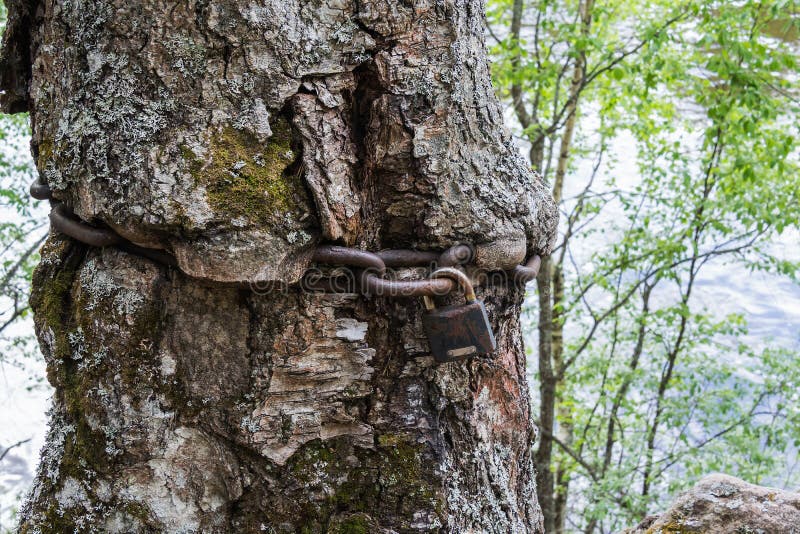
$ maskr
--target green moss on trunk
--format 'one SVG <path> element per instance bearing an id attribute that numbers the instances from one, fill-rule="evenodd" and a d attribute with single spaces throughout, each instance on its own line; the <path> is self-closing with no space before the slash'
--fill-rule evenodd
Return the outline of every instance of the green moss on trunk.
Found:
<path id="1" fill-rule="evenodd" d="M 206 159 L 198 158 L 187 146 L 181 146 L 182 157 L 188 162 L 190 173 L 197 182 L 205 187 L 209 203 L 220 218 L 227 219 L 242 217 L 253 223 L 274 226 L 281 222 L 285 214 L 308 204 L 308 198 L 301 177 L 290 171 L 296 158 L 291 145 L 292 138 L 291 129 L 286 119 L 280 117 L 271 124 L 273 134 L 267 143 L 263 144 L 251 133 L 228 126 L 212 138 Z"/>
<path id="2" fill-rule="evenodd" d="M 381 435 L 376 450 L 353 448 L 344 441 L 335 440 L 310 442 L 294 455 L 288 468 L 301 481 L 303 486 L 312 488 L 317 485 L 326 489 L 327 499 L 321 502 L 306 502 L 302 511 L 303 523 L 298 526 L 309 528 L 313 532 L 325 531 L 319 526 L 328 525 L 328 532 L 370 532 L 372 521 L 380 523 L 382 519 L 374 514 L 391 511 L 400 517 L 411 518 L 417 510 L 443 510 L 443 499 L 435 487 L 437 477 L 425 467 L 431 463 L 425 460 L 426 446 L 412 441 L 408 435 Z M 358 458 L 358 465 L 354 465 L 354 458 Z"/>
<path id="3" fill-rule="evenodd" d="M 67 237 L 53 237 L 47 240 L 41 250 L 42 260 L 34 272 L 30 302 L 39 333 L 50 332 L 53 338 L 53 353 L 49 356 L 56 361 L 69 357 L 71 351 L 68 336 L 71 321 L 70 314 L 70 295 L 78 267 L 85 256 L 86 248 Z"/>
<path id="4" fill-rule="evenodd" d="M 121 311 L 114 301 L 124 286 L 105 285 L 101 289 L 85 287 L 84 275 L 94 269 L 92 262 L 85 262 L 86 248 L 70 239 L 55 235 L 49 238 L 42 250 L 42 260 L 34 275 L 34 288 L 31 300 L 38 332 L 45 341 L 49 380 L 56 389 L 56 404 L 62 407 L 64 421 L 68 425 L 58 463 L 57 476 L 50 480 L 52 492 L 60 490 L 69 478 L 79 481 L 93 480 L 98 474 L 111 474 L 129 451 L 115 451 L 115 443 L 105 427 L 91 421 L 107 421 L 100 387 L 112 388 L 122 383 L 122 390 L 138 393 L 137 384 L 157 365 L 151 350 L 160 335 L 162 320 L 161 308 L 159 299 L 146 299 Z M 82 505 L 73 512 L 56 504 L 45 512 L 48 525 L 54 525 L 52 532 L 81 531 L 76 525 L 87 515 Z M 89 487 L 83 487 L 95 511 L 104 510 L 108 503 L 98 502 Z M 117 324 L 126 324 L 125 334 L 120 335 Z M 134 393 L 130 401 L 136 403 L 141 401 Z M 148 377 L 148 383 L 157 383 Z"/>

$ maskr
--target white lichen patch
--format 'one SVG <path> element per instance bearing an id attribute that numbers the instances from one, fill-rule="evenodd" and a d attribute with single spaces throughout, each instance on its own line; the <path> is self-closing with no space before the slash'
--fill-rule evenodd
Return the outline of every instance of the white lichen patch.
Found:
<path id="1" fill-rule="evenodd" d="M 82 328 L 80 326 L 75 330 L 68 333 L 67 337 L 72 351 L 71 354 L 72 359 L 77 360 L 82 360 L 87 353 L 86 340 Z"/>
<path id="2" fill-rule="evenodd" d="M 94 351 L 89 355 L 81 360 L 78 367 L 79 371 L 85 372 L 94 368 L 101 364 L 105 359 L 108 355 L 108 347 L 100 347 L 100 349 Z"/>
<path id="3" fill-rule="evenodd" d="M 364 322 L 361 322 L 351 318 L 341 318 L 336 321 L 337 328 L 335 336 L 338 338 L 344 339 L 352 342 L 365 341 L 368 323 Z"/>
<path id="4" fill-rule="evenodd" d="M 241 429 L 251 434 L 257 432 L 261 429 L 259 422 L 248 415 L 246 415 L 241 419 L 240 426 Z"/>
<path id="5" fill-rule="evenodd" d="M 410 527 L 421 532 L 429 531 L 443 526 L 437 514 L 431 510 L 421 510 L 413 513 L 412 520 Z"/>
<path id="6" fill-rule="evenodd" d="M 79 278 L 82 292 L 88 297 L 85 306 L 88 311 L 93 311 L 99 304 L 113 298 L 112 309 L 121 317 L 127 317 L 136 314 L 141 308 L 144 302 L 141 292 L 137 288 L 121 283 L 112 275 L 108 269 L 99 268 L 98 264 L 99 258 L 93 256 L 84 265 L 80 271 Z"/>
<path id="7" fill-rule="evenodd" d="M 160 372 L 163 377 L 169 377 L 175 374 L 177 365 L 177 363 L 175 359 L 171 353 L 167 351 L 163 351 L 159 353 L 160 359 Z"/>
<path id="8" fill-rule="evenodd" d="M 82 507 L 89 504 L 89 500 L 82 483 L 73 477 L 67 477 L 64 481 L 60 490 L 55 494 L 55 498 L 61 510 L 66 510 L 75 507 Z"/>

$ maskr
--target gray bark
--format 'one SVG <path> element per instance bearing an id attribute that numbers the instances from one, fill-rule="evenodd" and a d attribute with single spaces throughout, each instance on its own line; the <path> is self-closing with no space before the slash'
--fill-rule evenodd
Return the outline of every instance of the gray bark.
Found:
<path id="1" fill-rule="evenodd" d="M 418 300 L 304 293 L 292 285 L 309 266 L 313 246 L 325 241 L 371 249 L 398 248 L 442 249 L 465 241 L 476 245 L 482 269 L 506 269 L 532 253 L 550 253 L 557 216 L 551 196 L 513 149 L 491 87 L 483 41 L 483 4 L 478 1 L 322 0 L 158 2 L 50 0 L 43 2 L 9 2 L 9 24 L 4 41 L 2 103 L 8 111 L 30 109 L 36 166 L 55 194 L 85 220 L 104 223 L 140 245 L 171 250 L 180 266 L 174 270 L 114 249 L 90 249 L 56 234 L 47 240 L 35 278 L 32 301 L 38 335 L 56 393 L 40 472 L 21 518 L 21 531 L 202 532 L 541 532 L 531 452 L 533 429 L 519 328 L 521 290 L 500 284 L 481 288 L 499 344 L 493 355 L 437 367 L 427 352 Z"/>

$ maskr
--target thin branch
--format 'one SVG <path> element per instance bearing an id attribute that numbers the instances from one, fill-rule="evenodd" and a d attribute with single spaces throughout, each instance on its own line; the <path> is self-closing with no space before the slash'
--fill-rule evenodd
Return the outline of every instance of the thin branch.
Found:
<path id="1" fill-rule="evenodd" d="M 537 426 L 543 435 L 554 442 L 572 458 L 586 470 L 589 475 L 595 482 L 599 481 L 595 472 L 595 469 L 582 458 L 572 449 L 557 437 L 543 428 L 538 421 Z"/>
<path id="2" fill-rule="evenodd" d="M 31 441 L 32 438 L 26 438 L 28 439 L 21 440 L 11 445 L 7 448 L 1 453 L 0 454 L 0 461 L 2 461 L 10 451 L 16 448 L 21 446 L 26 443 Z"/>
<path id="3" fill-rule="evenodd" d="M 8 285 L 13 277 L 24 264 L 39 248 L 48 235 L 46 234 L 41 237 L 27 249 L 23 253 L 5 274 L 2 280 L 0 280 L 0 293 L 5 292 Z"/>

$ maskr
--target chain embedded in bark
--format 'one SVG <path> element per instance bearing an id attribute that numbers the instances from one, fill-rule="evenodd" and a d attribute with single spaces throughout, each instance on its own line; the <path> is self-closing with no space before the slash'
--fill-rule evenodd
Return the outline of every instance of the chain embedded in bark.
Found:
<path id="1" fill-rule="evenodd" d="M 441 252 L 400 249 L 386 250 L 375 253 L 359 249 L 332 245 L 321 245 L 316 248 L 312 260 L 317 263 L 357 268 L 356 281 L 326 277 L 310 278 L 306 275 L 301 282 L 301 287 L 311 290 L 329 292 L 359 292 L 369 296 L 412 297 L 445 295 L 456 289 L 457 283 L 448 278 L 429 278 L 421 280 L 396 280 L 384 278 L 387 267 L 400 268 L 427 267 L 433 268 L 465 266 L 474 258 L 474 250 L 470 245 L 460 244 Z M 140 255 L 169 266 L 176 267 L 178 262 L 167 251 L 138 246 L 110 229 L 92 226 L 74 215 L 65 204 L 53 199 L 50 187 L 37 179 L 30 187 L 30 195 L 37 200 L 47 200 L 51 202 L 50 222 L 54 229 L 82 243 L 96 247 L 116 246 L 128 252 Z M 540 256 L 534 255 L 526 263 L 506 272 L 506 279 L 514 284 L 523 285 L 537 277 L 541 262 Z"/>

